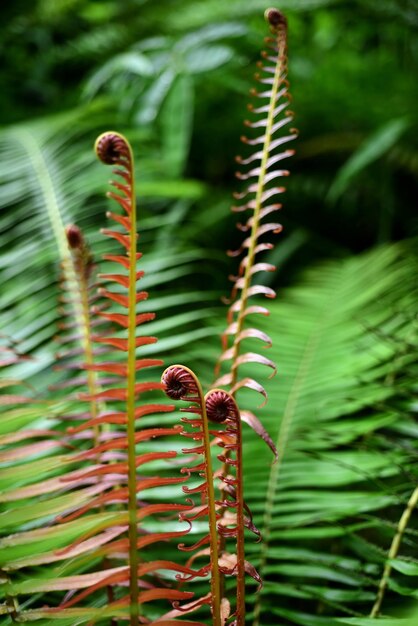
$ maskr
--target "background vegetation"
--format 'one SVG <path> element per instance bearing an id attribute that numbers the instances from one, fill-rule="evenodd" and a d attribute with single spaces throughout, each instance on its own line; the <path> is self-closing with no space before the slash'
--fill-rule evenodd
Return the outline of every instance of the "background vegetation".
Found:
<path id="1" fill-rule="evenodd" d="M 289 18 L 289 75 L 299 138 L 282 216 L 285 231 L 269 260 L 279 267 L 272 281 L 279 294 L 268 325 L 280 374 L 268 384 L 270 402 L 260 413 L 279 449 L 279 464 L 272 466 L 262 444 L 246 433 L 247 496 L 266 541 L 261 551 L 257 545 L 251 558 L 266 582 L 259 602 L 248 596 L 254 623 L 309 626 L 366 625 L 389 548 L 399 520 L 417 483 L 416 383 L 416 239 L 418 227 L 416 208 L 418 163 L 417 127 L 418 7 L 416 0 L 285 0 L 279 5 Z M 0 172 L 2 211 L 0 219 L 1 289 L 1 331 L 19 341 L 20 350 L 36 357 L 17 371 L 39 395 L 60 377 L 54 370 L 59 264 L 65 257 L 61 225 L 74 221 L 85 231 L 98 259 L 103 246 L 98 230 L 104 223 L 103 172 L 92 156 L 92 144 L 98 132 L 114 127 L 132 139 L 137 159 L 141 241 L 146 279 L 158 317 L 153 329 L 162 339 L 157 350 L 193 365 L 210 381 L 224 314 L 218 298 L 229 291 L 228 274 L 234 271 L 223 251 L 241 239 L 228 208 L 234 188 L 234 155 L 242 150 L 239 141 L 253 72 L 266 30 L 262 15 L 267 3 L 256 0 L 124 0 L 35 0 L 31 3 L 18 0 L 2 5 L 0 92 Z M 416 512 L 406 531 L 382 613 L 400 618 L 416 593 L 418 566 Z M 14 530 L 4 521 L 5 533 Z"/>

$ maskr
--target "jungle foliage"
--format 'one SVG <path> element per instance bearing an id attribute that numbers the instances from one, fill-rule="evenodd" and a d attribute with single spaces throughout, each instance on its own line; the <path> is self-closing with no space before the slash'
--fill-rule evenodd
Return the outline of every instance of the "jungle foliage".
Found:
<path id="1" fill-rule="evenodd" d="M 0 383 L 0 575 L 3 624 L 36 619 L 40 625 L 59 619 L 42 608 L 64 602 L 59 624 L 115 624 L 135 617 L 125 605 L 107 610 L 124 595 L 132 581 L 122 560 L 127 550 L 118 533 L 134 526 L 119 503 L 107 505 L 99 475 L 80 475 L 93 463 L 87 452 L 117 437 L 117 420 L 97 426 L 102 403 L 127 399 L 105 390 L 110 376 L 127 374 L 118 360 L 101 368 L 99 388 L 93 366 L 87 368 L 89 387 L 72 375 L 77 331 L 64 330 L 85 315 L 71 299 L 79 270 L 92 295 L 103 254 L 119 256 L 118 245 L 102 235 L 105 182 L 102 165 L 91 156 L 94 138 L 108 128 L 129 137 L 135 157 L 135 175 L 139 211 L 140 289 L 150 293 L 149 308 L 135 311 L 151 340 L 137 348 L 143 366 L 175 363 L 196 370 L 204 388 L 213 387 L 213 366 L 223 349 L 217 385 L 230 389 L 259 435 L 242 423 L 244 495 L 262 542 L 245 537 L 245 553 L 253 579 L 245 586 L 246 623 L 255 626 L 374 626 L 410 626 L 418 575 L 417 504 L 417 220 L 415 203 L 418 167 L 417 124 L 418 7 L 415 0 L 349 0 L 282 0 L 289 25 L 289 73 L 298 137 L 296 148 L 280 220 L 285 230 L 263 254 L 259 296 L 279 293 L 268 305 L 270 316 L 257 315 L 257 331 L 241 335 L 231 317 L 225 334 L 225 308 L 219 298 L 229 294 L 228 274 L 237 274 L 236 260 L 223 254 L 243 243 L 227 200 L 234 189 L 234 156 L 241 151 L 240 167 L 248 155 L 238 137 L 251 131 L 251 112 L 244 112 L 267 26 L 261 18 L 266 2 L 237 0 L 129 1 L 37 0 L 30 4 L 17 0 L 2 7 L 0 170 L 1 359 L 5 372 Z M 160 592 L 143 585 L 141 597 L 158 600 L 145 618 L 154 623 L 192 623 L 199 615 L 164 614 L 160 597 L 186 602 L 189 590 L 202 599 L 208 592 L 205 565 L 193 580 L 167 591 L 176 574 L 177 541 L 153 546 L 152 536 L 179 532 L 176 514 L 165 518 L 167 502 L 179 512 L 185 501 L 168 458 L 186 444 L 153 437 L 156 425 L 175 431 L 182 413 L 141 416 L 144 435 L 136 456 L 156 490 L 146 505 L 157 507 L 140 531 L 149 537 L 148 563 L 166 562 Z M 196 405 L 190 428 L 201 428 L 206 405 L 190 381 L 183 399 Z M 238 450 L 234 407 L 218 431 L 218 441 Z M 98 307 L 93 313 L 108 326 L 126 323 L 119 314 Z M 235 561 L 222 563 L 234 611 Z M 197 543 L 208 531 L 204 519 L 190 521 Z M 95 441 L 77 425 L 89 409 Z M 151 405 L 162 405 L 158 384 L 149 390 Z M 233 348 L 243 340 L 249 344 L 238 363 Z M 115 543 L 116 562 L 108 559 L 105 545 Z M 109 448 L 107 463 L 125 463 Z M 124 479 L 109 475 L 113 494 Z M 240 540 L 230 521 L 228 542 Z M 132 240 L 135 227 L 119 218 Z M 232 293 L 240 291 L 244 262 Z M 254 389 L 269 398 L 261 408 Z M 149 384 L 140 367 L 137 385 Z M 125 349 L 115 335 L 112 347 Z M 216 450 L 213 457 L 215 471 L 220 471 Z M 267 379 L 264 366 L 278 375 Z M 99 577 L 102 568 L 115 578 Z M 118 283 L 114 269 L 104 270 Z M 253 300 L 261 312 L 265 300 Z"/>

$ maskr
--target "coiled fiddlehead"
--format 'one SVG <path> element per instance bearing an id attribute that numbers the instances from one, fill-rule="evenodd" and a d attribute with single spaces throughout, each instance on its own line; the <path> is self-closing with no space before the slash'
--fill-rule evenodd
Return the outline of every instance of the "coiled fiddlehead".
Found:
<path id="1" fill-rule="evenodd" d="M 239 409 L 233 396 L 222 389 L 213 389 L 206 394 L 205 401 L 208 418 L 217 424 L 222 424 L 223 428 L 210 432 L 217 443 L 224 451 L 217 457 L 224 465 L 224 471 L 218 474 L 220 482 L 221 500 L 216 501 L 219 508 L 219 520 L 217 526 L 220 539 L 220 547 L 224 564 L 220 571 L 224 574 L 236 575 L 236 591 L 235 626 L 241 626 L 245 625 L 245 573 L 249 573 L 261 586 L 261 580 L 253 566 L 245 560 L 245 547 L 244 530 L 248 528 L 260 538 L 259 532 L 252 522 L 251 513 L 244 499 L 244 487 L 241 420 Z M 229 538 L 235 539 L 234 553 L 230 554 L 226 549 Z"/>

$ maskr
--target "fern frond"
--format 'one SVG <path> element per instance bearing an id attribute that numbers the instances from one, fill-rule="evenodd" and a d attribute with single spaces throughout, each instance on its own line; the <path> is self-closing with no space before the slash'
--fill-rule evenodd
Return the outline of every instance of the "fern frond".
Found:
<path id="1" fill-rule="evenodd" d="M 265 12 L 274 37 L 267 39 L 268 51 L 263 54 L 265 62 L 258 65 L 263 74 L 255 76 L 262 85 L 268 85 L 267 90 L 251 91 L 254 97 L 269 101 L 265 105 L 249 107 L 254 116 L 254 121 L 245 121 L 246 127 L 257 130 L 262 128 L 262 134 L 253 138 L 243 137 L 243 142 L 249 146 L 257 146 L 256 151 L 247 158 L 237 157 L 239 163 L 250 168 L 236 175 L 240 180 L 249 181 L 244 191 L 234 195 L 237 199 L 244 200 L 243 204 L 233 207 L 232 211 L 241 212 L 252 211 L 245 225 L 238 224 L 239 229 L 249 234 L 238 251 L 229 253 L 234 256 L 246 253 L 239 265 L 238 276 L 233 278 L 234 283 L 228 315 L 228 326 L 222 337 L 223 351 L 217 367 L 218 373 L 227 364 L 229 369 L 213 384 L 228 387 L 233 395 L 243 388 L 255 390 L 267 399 L 264 387 L 254 379 L 240 375 L 239 369 L 246 364 L 261 364 L 271 369 L 273 376 L 277 368 L 271 360 L 257 353 L 243 350 L 245 339 L 257 339 L 268 347 L 272 344 L 269 336 L 247 323 L 247 318 L 253 314 L 269 315 L 265 307 L 248 304 L 252 296 L 263 295 L 268 298 L 276 297 L 273 290 L 254 281 L 254 276 L 261 272 L 271 272 L 275 269 L 271 264 L 257 260 L 259 255 L 274 246 L 265 240 L 265 235 L 280 232 L 282 227 L 277 223 L 263 221 L 267 216 L 280 209 L 282 205 L 271 201 L 285 190 L 277 185 L 275 180 L 289 174 L 287 170 L 277 169 L 276 164 L 293 154 L 293 150 L 280 151 L 282 146 L 296 137 L 294 130 L 284 136 L 277 136 L 277 132 L 292 120 L 292 114 L 286 111 L 289 99 L 287 75 L 287 22 L 283 15 L 275 9 L 270 9 Z"/>
<path id="2" fill-rule="evenodd" d="M 382 545 L 390 547 L 399 519 L 416 484 L 415 429 L 411 430 L 410 401 L 405 394 L 414 377 L 416 346 L 413 312 L 416 308 L 416 266 L 405 246 L 388 246 L 359 257 L 321 265 L 307 276 L 303 284 L 287 291 L 283 301 L 272 306 L 274 314 L 282 320 L 280 329 L 271 329 L 274 346 L 280 337 L 280 354 L 276 351 L 280 370 L 286 373 L 279 384 L 268 387 L 271 403 L 284 411 L 260 411 L 260 416 L 271 433 L 279 455 L 278 462 L 267 468 L 262 457 L 262 442 L 256 439 L 244 443 L 244 454 L 252 460 L 247 483 L 247 496 L 251 500 L 256 522 L 262 532 L 263 542 L 255 564 L 266 585 L 255 602 L 254 626 L 265 623 L 273 612 L 273 620 L 282 620 L 314 626 L 318 620 L 317 607 L 320 602 L 323 623 L 332 622 L 335 615 L 369 615 L 387 557 Z M 405 553 L 416 551 L 416 539 L 406 528 Z M 387 598 L 395 598 L 394 585 Z M 300 597 L 297 607 L 291 600 Z M 251 543 L 246 552 L 253 554 Z M 331 537 L 333 550 L 328 550 Z"/>
<path id="3" fill-rule="evenodd" d="M 7 546 L 1 546 L 5 569 L 16 572 L 6 587 L 14 597 L 22 597 L 36 589 L 41 593 L 52 594 L 50 607 L 42 612 L 25 613 L 25 619 L 70 619 L 72 615 L 90 622 L 98 615 L 109 614 L 114 621 L 122 610 L 132 624 L 138 624 L 142 603 L 165 598 L 176 602 L 190 600 L 194 593 L 167 587 L 163 579 L 173 575 L 191 575 L 191 570 L 168 559 L 152 558 L 148 563 L 139 559 L 139 552 L 152 545 L 183 536 L 189 530 L 172 529 L 171 513 L 187 510 L 187 505 L 144 501 L 142 494 L 157 492 L 184 482 L 185 476 L 169 475 L 166 467 L 162 476 L 147 468 L 150 463 L 159 468 L 177 455 L 162 442 L 168 437 L 178 436 L 179 428 L 171 427 L 137 429 L 138 421 L 143 417 L 171 411 L 173 407 L 154 401 L 148 404 L 141 402 L 143 392 L 161 390 L 161 383 L 136 380 L 137 372 L 162 363 L 159 359 L 137 357 L 137 348 L 154 344 L 157 338 L 136 335 L 138 325 L 153 320 L 154 313 L 137 313 L 137 303 L 146 299 L 148 294 L 144 291 L 137 292 L 136 283 L 144 274 L 135 267 L 141 255 L 136 251 L 135 206 L 132 153 L 126 140 L 115 133 L 106 133 L 96 144 L 101 159 L 114 165 L 122 182 L 115 181 L 112 195 L 124 212 L 108 214 L 118 225 L 104 232 L 123 245 L 125 254 L 106 255 L 111 268 L 101 279 L 112 285 L 99 290 L 116 309 L 96 307 L 92 314 L 109 326 L 109 332 L 88 336 L 104 351 L 98 362 L 88 358 L 84 348 L 71 347 L 67 352 L 68 358 L 79 357 L 87 373 L 110 377 L 100 387 L 89 384 L 81 399 L 96 406 L 97 411 L 80 411 L 80 403 L 72 400 L 63 410 L 62 420 L 69 422 L 66 434 L 55 441 L 35 444 L 29 449 L 33 455 L 44 453 L 44 458 L 27 458 L 30 451 L 23 446 L 12 451 L 15 466 L 5 469 L 2 478 L 8 485 L 12 475 L 18 485 L 2 494 L 4 501 L 18 504 L 5 517 L 0 515 L 0 528 L 9 529 L 29 523 L 29 529 L 15 536 L 14 546 L 35 543 L 31 554 L 19 555 L 19 547 L 7 554 Z M 81 280 L 83 298 L 76 297 L 82 322 L 88 307 L 86 275 L 85 251 L 78 232 L 71 228 L 69 234 L 70 242 L 76 252 L 72 267 L 75 276 Z M 150 516 L 160 525 L 165 514 L 169 525 L 163 532 L 149 531 Z M 44 536 L 35 526 L 46 521 L 51 524 Z M 74 305 L 74 292 L 66 296 L 66 305 Z M 17 455 L 24 454 L 25 466 L 19 468 Z M 21 584 L 20 572 L 27 572 L 27 585 Z M 38 565 L 49 567 L 47 577 L 44 570 L 35 571 Z M 68 329 L 75 339 L 79 339 L 79 332 Z M 102 607 L 98 612 L 94 607 L 97 598 Z M 147 449 L 138 453 L 137 446 L 145 444 Z M 59 591 L 66 593 L 63 599 L 57 601 Z M 47 457 L 45 444 L 53 448 Z M 109 589 L 107 605 L 105 599 L 104 589 Z M 127 585 L 131 589 L 128 597 L 124 592 Z M 25 481 L 19 484 L 19 476 L 25 476 Z M 93 326 L 86 323 L 90 332 Z"/>
<path id="4" fill-rule="evenodd" d="M 57 355 L 58 363 L 54 366 L 55 370 L 71 371 L 72 377 L 52 386 L 51 390 L 64 389 L 77 389 L 86 392 L 92 398 L 89 404 L 89 415 L 86 415 L 85 406 L 81 415 L 72 414 L 68 419 L 77 420 L 96 419 L 100 410 L 104 411 L 104 405 L 100 406 L 94 397 L 100 390 L 98 375 L 92 368 L 98 353 L 92 342 L 93 328 L 104 324 L 100 318 L 93 319 L 94 313 L 98 310 L 92 308 L 97 296 L 93 291 L 94 287 L 94 266 L 92 257 L 81 230 L 74 224 L 66 227 L 65 232 L 71 257 L 62 261 L 60 309 L 61 320 L 58 325 L 60 333 L 57 339 L 60 345 L 60 349 Z M 94 427 L 94 441 L 98 443 L 99 431 L 98 427 Z"/>
<path id="5" fill-rule="evenodd" d="M 382 577 L 379 583 L 376 599 L 371 611 L 370 616 L 371 618 L 375 618 L 379 615 L 386 590 L 388 586 L 392 570 L 392 566 L 391 561 L 395 559 L 398 555 L 402 540 L 409 522 L 411 518 L 412 514 L 418 503 L 418 488 L 415 488 L 408 501 L 405 510 L 403 511 L 397 527 L 396 533 L 393 539 L 388 555 L 388 560 L 383 571 Z"/>
<path id="6" fill-rule="evenodd" d="M 232 395 L 221 389 L 213 389 L 203 397 L 199 381 L 191 370 L 181 365 L 168 367 L 162 378 L 166 393 L 171 399 L 192 402 L 191 406 L 179 410 L 194 413 L 197 417 L 181 419 L 189 428 L 182 431 L 182 435 L 199 443 L 195 447 L 182 449 L 186 455 L 203 455 L 203 461 L 191 467 L 187 466 L 182 469 L 189 477 L 196 472 L 205 478 L 203 482 L 192 488 L 184 485 L 183 490 L 186 494 L 198 494 L 202 498 L 199 505 L 191 503 L 189 511 L 181 514 L 180 518 L 190 523 L 208 516 L 209 532 L 191 546 L 180 545 L 179 549 L 196 552 L 187 560 L 187 566 L 191 567 L 196 559 L 210 554 L 210 562 L 186 580 L 211 572 L 211 593 L 209 597 L 205 596 L 200 600 L 201 605 L 210 601 L 214 624 L 222 623 L 231 613 L 230 603 L 220 582 L 224 575 L 236 577 L 236 606 L 233 613 L 235 617 L 234 624 L 241 626 L 245 623 L 245 573 L 262 583 L 254 567 L 245 560 L 244 537 L 245 527 L 260 535 L 252 522 L 252 516 L 243 498 L 243 472 L 241 422 L 238 408 Z M 211 440 L 224 451 L 217 458 L 228 468 L 228 472 L 213 472 L 211 456 Z M 219 477 L 221 499 L 215 500 L 213 480 Z M 232 538 L 234 542 L 233 553 L 228 552 L 226 544 Z M 194 611 L 199 605 L 199 600 L 191 604 Z M 208 420 L 217 426 L 216 431 L 209 425 Z"/>
<path id="7" fill-rule="evenodd" d="M 132 151 L 126 139 L 117 133 L 105 133 L 96 141 L 96 151 L 101 161 L 116 166 L 115 173 L 123 182 L 113 181 L 112 185 L 118 193 L 112 191 L 107 194 L 119 203 L 124 214 L 108 213 L 108 217 L 123 228 L 117 230 L 105 229 L 104 233 L 118 241 L 125 249 L 125 255 L 108 255 L 107 260 L 123 269 L 120 273 L 114 271 L 101 275 L 101 279 L 116 286 L 116 290 L 101 287 L 100 294 L 127 312 L 95 311 L 99 317 L 121 329 L 127 336 L 94 335 L 93 342 L 125 353 L 125 362 L 103 361 L 97 364 L 91 362 L 86 364 L 88 372 L 109 374 L 112 384 L 105 389 L 84 394 L 83 398 L 89 402 L 112 402 L 112 410 L 103 412 L 70 429 L 73 436 L 82 436 L 102 424 L 112 424 L 125 427 L 126 431 L 101 432 L 96 443 L 88 449 L 74 456 L 79 463 L 94 458 L 97 464 L 60 479 L 63 483 L 75 481 L 97 481 L 95 491 L 87 501 L 81 502 L 60 518 L 61 522 L 68 524 L 97 508 L 104 510 L 108 505 L 119 503 L 127 507 L 127 518 L 112 540 L 99 548 L 100 553 L 114 559 L 121 555 L 129 555 L 129 567 L 115 570 L 109 567 L 102 575 L 85 578 L 87 589 L 64 601 L 63 609 L 72 607 L 103 586 L 129 585 L 129 606 L 131 624 L 138 624 L 141 603 L 164 595 L 163 591 L 154 586 L 148 591 L 139 591 L 145 585 L 141 578 L 154 570 L 163 569 L 180 570 L 174 563 L 155 561 L 145 566 L 139 562 L 138 551 L 148 545 L 182 535 L 186 531 L 179 531 L 138 535 L 138 522 L 149 515 L 172 511 L 172 505 L 145 505 L 137 512 L 138 492 L 183 482 L 185 477 L 140 477 L 137 469 L 148 463 L 173 458 L 176 452 L 155 451 L 138 455 L 136 449 L 137 444 L 160 437 L 179 433 L 175 428 L 154 428 L 135 431 L 139 417 L 152 413 L 171 411 L 166 405 L 154 404 L 138 406 L 138 399 L 144 392 L 161 389 L 161 383 L 136 381 L 137 370 L 161 364 L 159 359 L 136 359 L 136 348 L 156 342 L 156 337 L 136 336 L 137 326 L 153 319 L 153 313 L 136 314 L 136 304 L 149 296 L 145 291 L 137 292 L 136 284 L 144 272 L 137 271 L 136 264 L 141 255 L 136 249 L 136 214 Z M 66 547 L 64 552 L 72 553 L 80 543 L 84 543 L 93 535 L 87 534 Z M 191 592 L 166 591 L 166 598 L 171 595 L 178 600 L 191 598 Z M 65 582 L 72 585 L 70 592 L 82 588 L 82 578 Z M 113 409 L 113 402 L 123 403 L 123 408 Z M 87 585 L 89 579 L 97 581 Z M 128 537 L 122 538 L 127 529 Z"/>
<path id="8" fill-rule="evenodd" d="M 194 429 L 190 431 L 183 429 L 181 433 L 184 436 L 200 443 L 192 448 L 183 449 L 183 453 L 190 455 L 203 455 L 203 462 L 191 467 L 187 467 L 183 470 L 189 477 L 195 472 L 204 477 L 204 482 L 193 488 L 184 486 L 183 491 L 187 494 L 200 494 L 201 500 L 200 506 L 195 506 L 193 502 L 189 507 L 189 511 L 181 514 L 180 519 L 186 521 L 191 525 L 194 520 L 207 516 L 209 525 L 209 533 L 201 538 L 197 543 L 191 546 L 179 545 L 180 549 L 190 551 L 201 549 L 205 545 L 209 544 L 210 563 L 193 574 L 191 578 L 211 572 L 211 589 L 210 598 L 204 597 L 194 605 L 193 609 L 201 604 L 209 602 L 211 606 L 212 616 L 214 626 L 221 626 L 221 601 L 219 571 L 219 562 L 217 528 L 217 518 L 210 447 L 210 434 L 205 400 L 200 382 L 192 371 L 181 365 L 175 365 L 166 369 L 162 377 L 165 393 L 172 399 L 181 399 L 193 403 L 187 408 L 180 409 L 197 415 L 193 418 L 182 418 L 183 423 Z"/>

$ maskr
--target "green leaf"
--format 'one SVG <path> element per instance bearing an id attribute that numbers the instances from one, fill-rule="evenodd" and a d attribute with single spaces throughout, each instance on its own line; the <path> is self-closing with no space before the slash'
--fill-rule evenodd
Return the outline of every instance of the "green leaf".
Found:
<path id="1" fill-rule="evenodd" d="M 334 203 L 347 189 L 350 183 L 358 174 L 373 162 L 380 158 L 390 150 L 398 141 L 410 124 L 408 120 L 401 118 L 392 120 L 379 129 L 364 142 L 358 149 L 348 160 L 339 171 L 328 193 L 328 199 Z"/>
<path id="2" fill-rule="evenodd" d="M 164 103 L 161 116 L 162 132 L 162 153 L 166 166 L 167 171 L 172 178 L 179 177 L 182 173 L 186 164 L 189 152 L 193 122 L 193 87 L 190 78 L 184 74 L 180 74 L 176 79 Z M 184 186 L 186 181 L 179 183 Z"/>
<path id="3" fill-rule="evenodd" d="M 256 565 L 265 582 L 265 589 L 257 600 L 255 624 L 267 623 L 272 607 L 276 606 L 275 585 L 287 584 L 296 590 L 308 588 L 333 614 L 340 615 L 349 601 L 343 593 L 355 587 L 369 598 L 376 593 L 370 577 L 378 578 L 381 572 L 381 549 L 366 553 L 361 543 L 351 542 L 350 537 L 362 539 L 367 530 L 378 535 L 384 529 L 383 545 L 387 548 L 395 530 L 378 522 L 392 506 L 400 517 L 406 505 L 402 469 L 409 457 L 401 445 L 393 445 L 387 452 L 382 435 L 388 436 L 408 420 L 408 416 L 390 408 L 401 388 L 387 384 L 389 372 L 403 372 L 402 344 L 407 336 L 416 294 L 412 285 L 415 263 L 408 255 L 402 260 L 402 246 L 388 246 L 365 255 L 327 264 L 309 272 L 301 285 L 282 293 L 280 301 L 270 306 L 272 316 L 280 322 L 272 327 L 266 322 L 258 325 L 271 336 L 279 374 L 266 388 L 269 395 L 269 405 L 261 410 L 254 409 L 273 439 L 279 452 L 279 461 L 266 468 L 263 444 L 244 432 L 244 455 L 248 459 L 246 496 L 264 540 Z M 300 612 L 283 599 L 277 613 L 302 626 L 335 623 L 331 617 L 308 616 L 302 605 Z M 340 600 L 323 592 L 325 579 L 340 593 Z M 329 549 L 330 542 L 341 557 L 332 559 Z M 353 556 L 361 560 L 356 566 L 348 565 Z M 297 548 L 310 551 L 298 555 Z M 411 384 L 414 376 L 403 380 Z"/>
<path id="4" fill-rule="evenodd" d="M 87 99 L 91 99 L 110 81 L 121 73 L 125 73 L 136 76 L 148 77 L 153 75 L 154 71 L 151 61 L 144 55 L 136 51 L 121 54 L 114 57 L 93 74 L 87 82 L 83 90 L 83 97 Z"/>
<path id="5" fill-rule="evenodd" d="M 341 624 L 347 624 L 347 626 L 376 626 L 377 623 L 380 626 L 413 626 L 413 625 L 410 619 L 398 618 L 382 617 L 378 618 L 372 617 L 341 617 L 336 620 Z"/>
<path id="6" fill-rule="evenodd" d="M 176 77 L 176 73 L 174 72 L 172 67 L 167 67 L 154 81 L 145 93 L 142 99 L 141 106 L 136 116 L 136 122 L 144 125 L 154 121 L 161 107 L 164 100 L 169 92 Z"/>
<path id="7" fill-rule="evenodd" d="M 233 50 L 227 46 L 221 45 L 210 45 L 206 46 L 202 46 L 191 51 L 185 56 L 185 60 L 187 71 L 191 74 L 199 74 L 213 70 L 229 62 L 233 56 Z"/>
<path id="8" fill-rule="evenodd" d="M 403 574 L 407 576 L 418 576 L 418 563 L 410 561 L 406 561 L 398 558 L 396 559 L 390 559 L 390 563 L 394 569 Z"/>

